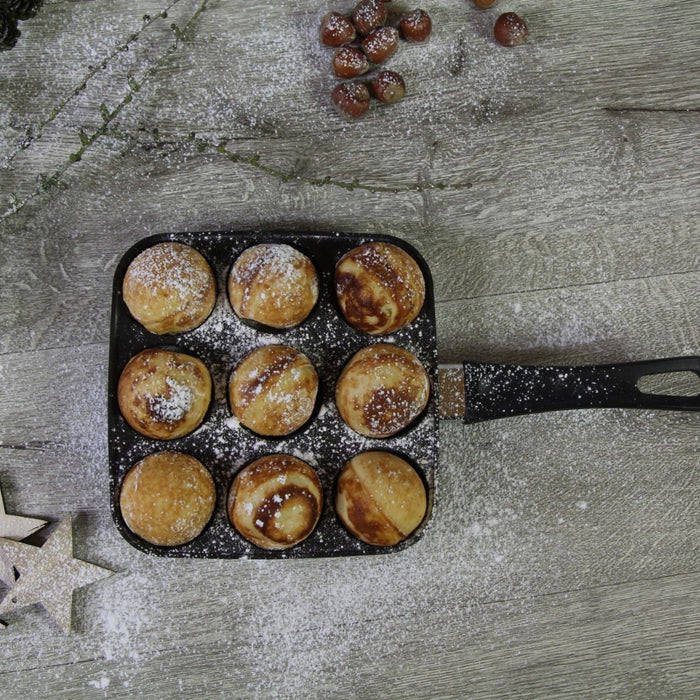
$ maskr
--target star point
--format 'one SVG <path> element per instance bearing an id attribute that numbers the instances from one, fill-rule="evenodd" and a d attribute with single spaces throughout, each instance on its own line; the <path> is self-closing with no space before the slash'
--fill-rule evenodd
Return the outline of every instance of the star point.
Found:
<path id="1" fill-rule="evenodd" d="M 4 552 L 20 575 L 15 584 L 0 605 L 0 615 L 11 611 L 40 602 L 54 620 L 66 633 L 70 633 L 73 591 L 112 575 L 112 571 L 72 557 L 72 516 L 69 514 L 61 520 L 55 531 L 49 537 L 41 548 L 6 539 L 0 539 L 0 557 Z"/>
<path id="2" fill-rule="evenodd" d="M 46 521 L 38 519 L 6 514 L 5 508 L 1 489 L 0 492 L 0 538 L 17 541 L 25 539 L 38 530 L 45 526 Z M 15 579 L 14 571 L 9 557 L 0 552 L 0 580 L 11 587 L 14 583 Z"/>

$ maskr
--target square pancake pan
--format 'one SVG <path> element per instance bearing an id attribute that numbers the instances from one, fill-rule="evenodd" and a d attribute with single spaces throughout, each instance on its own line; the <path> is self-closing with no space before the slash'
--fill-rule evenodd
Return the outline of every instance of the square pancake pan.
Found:
<path id="1" fill-rule="evenodd" d="M 162 233 L 141 240 L 122 256 L 114 276 L 110 342 L 108 406 L 110 501 L 114 521 L 122 536 L 137 549 L 158 556 L 201 558 L 302 558 L 387 553 L 400 550 L 418 541 L 431 512 L 438 452 L 438 432 L 436 398 L 437 360 L 433 286 L 427 264 L 415 249 L 395 237 L 378 235 L 322 234 L 279 231 Z M 229 522 L 225 504 L 234 475 L 249 462 L 272 453 L 289 453 L 307 462 L 317 471 L 324 489 L 324 506 L 317 528 L 304 542 L 285 550 L 264 550 L 242 538 Z M 125 475 L 134 464 L 149 454 L 164 450 L 180 451 L 196 457 L 210 470 L 216 484 L 217 498 L 214 514 L 203 532 L 191 542 L 176 547 L 153 546 L 130 531 L 119 510 L 119 491 Z M 385 450 L 400 455 L 415 467 L 425 482 L 429 507 L 423 526 L 396 546 L 378 547 L 359 541 L 346 530 L 334 512 L 334 493 L 336 476 L 350 457 L 367 450 Z M 346 362 L 361 348 L 379 342 L 395 343 L 416 355 L 429 373 L 433 389 L 430 402 L 418 420 L 397 436 L 377 440 L 353 432 L 340 417 L 334 402 L 335 383 Z M 117 401 L 117 383 L 124 366 L 132 356 L 146 348 L 167 348 L 199 357 L 211 371 L 214 388 L 211 407 L 201 426 L 191 434 L 171 441 L 147 438 L 131 428 L 122 417 Z M 215 273 L 218 297 L 213 312 L 202 325 L 191 331 L 175 335 L 151 334 L 131 316 L 122 298 L 122 281 L 129 263 L 146 248 L 164 241 L 175 241 L 192 246 L 206 258 Z M 312 420 L 300 430 L 285 438 L 266 438 L 253 433 L 235 421 L 228 404 L 227 387 L 229 376 L 239 361 L 254 348 L 275 343 L 289 345 L 306 354 L 315 366 L 320 380 L 320 405 Z M 333 278 L 336 263 L 347 251 L 369 241 L 385 241 L 405 249 L 419 264 L 426 282 L 426 302 L 415 321 L 391 335 L 374 337 L 353 328 L 343 319 L 336 302 Z M 308 255 L 319 275 L 319 300 L 313 312 L 299 327 L 277 332 L 256 328 L 238 319 L 227 298 L 227 278 L 233 262 L 244 249 L 260 243 L 285 243 Z"/>

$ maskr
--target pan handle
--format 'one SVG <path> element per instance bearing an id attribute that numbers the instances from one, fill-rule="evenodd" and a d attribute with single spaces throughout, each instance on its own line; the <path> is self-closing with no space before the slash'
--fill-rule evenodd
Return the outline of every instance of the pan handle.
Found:
<path id="1" fill-rule="evenodd" d="M 691 371 L 700 377 L 700 356 L 684 357 L 606 365 L 558 366 L 533 366 L 463 362 L 466 406 L 465 423 L 473 423 L 503 417 L 540 412 L 581 408 L 632 408 L 700 411 L 700 395 L 686 396 L 646 393 L 638 388 L 639 379 L 649 375 Z"/>

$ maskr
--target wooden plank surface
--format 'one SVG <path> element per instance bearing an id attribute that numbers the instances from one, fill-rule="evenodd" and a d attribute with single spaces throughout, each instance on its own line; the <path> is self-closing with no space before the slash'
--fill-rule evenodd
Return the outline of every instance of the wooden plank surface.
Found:
<path id="1" fill-rule="evenodd" d="M 700 354 L 700 10 L 694 0 L 589 3 L 501 2 L 481 12 L 468 1 L 437 0 L 422 5 L 433 17 L 434 33 L 426 46 L 402 46 L 389 67 L 402 72 L 410 89 L 403 103 L 374 107 L 357 124 L 342 120 L 330 107 L 330 51 L 319 46 L 316 27 L 327 10 L 349 11 L 353 3 L 267 3 L 232 0 L 46 0 L 13 49 L 0 53 L 0 480 L 6 512 L 46 519 L 53 524 L 31 538 L 39 546 L 64 514 L 73 511 L 75 556 L 119 572 L 74 594 L 74 631 L 67 638 L 38 605 L 15 612 L 0 633 L 0 697 L 296 698 L 337 697 L 695 698 L 700 692 L 700 414 L 594 410 L 505 419 L 471 426 L 442 421 L 435 509 L 423 539 L 400 555 L 295 561 L 161 560 L 136 551 L 121 538 L 109 515 L 107 453 L 107 374 L 111 288 L 116 264 L 127 249 L 146 235 L 165 231 L 267 228 L 322 232 L 343 231 L 397 235 L 418 248 L 430 265 L 435 283 L 439 359 L 579 364 Z M 532 37 L 526 46 L 504 50 L 490 40 L 491 25 L 500 11 L 516 11 L 527 19 Z"/>

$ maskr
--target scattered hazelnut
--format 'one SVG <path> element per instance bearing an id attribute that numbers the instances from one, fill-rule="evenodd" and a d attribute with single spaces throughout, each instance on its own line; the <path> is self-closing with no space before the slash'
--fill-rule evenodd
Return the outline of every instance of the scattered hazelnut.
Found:
<path id="1" fill-rule="evenodd" d="M 359 82 L 345 82 L 337 85 L 332 92 L 331 97 L 332 102 L 340 112 L 352 118 L 359 118 L 368 110 L 370 102 L 370 94 L 367 86 Z"/>
<path id="2" fill-rule="evenodd" d="M 528 29 L 526 24 L 516 13 L 508 12 L 499 16 L 494 26 L 494 37 L 496 41 L 504 46 L 513 47 L 524 43 L 528 37 Z"/>
<path id="3" fill-rule="evenodd" d="M 352 14 L 352 21 L 357 31 L 361 35 L 368 35 L 372 30 L 382 26 L 386 23 L 388 16 L 388 11 L 385 4 L 380 0 L 361 0 L 355 7 Z"/>
<path id="4" fill-rule="evenodd" d="M 385 103 L 396 103 L 404 97 L 406 89 L 405 83 L 402 77 L 396 72 L 386 70 L 379 73 L 374 77 L 371 84 L 373 93 L 376 98 Z"/>
<path id="5" fill-rule="evenodd" d="M 484 9 L 488 8 L 495 4 L 496 0 L 473 0 L 474 5 L 479 8 Z"/>
<path id="6" fill-rule="evenodd" d="M 349 16 L 334 12 L 327 13 L 322 19 L 319 32 L 322 44 L 336 48 L 331 64 L 334 75 L 346 80 L 356 78 L 368 72 L 373 64 L 381 64 L 396 52 L 401 37 L 409 42 L 425 42 L 433 31 L 431 17 L 421 8 L 403 14 L 395 26 L 387 26 L 389 12 L 386 6 L 392 0 L 359 0 Z M 351 118 L 359 118 L 368 110 L 372 96 L 385 103 L 394 103 L 405 97 L 406 87 L 404 79 L 397 73 L 385 70 L 377 73 L 372 80 L 366 83 L 349 80 L 336 85 L 331 94 L 331 100 L 338 111 Z M 487 6 L 496 0 L 473 0 L 478 6 Z"/>
<path id="7" fill-rule="evenodd" d="M 429 15 L 423 9 L 416 9 L 403 15 L 399 23 L 400 30 L 403 36 L 407 41 L 416 43 L 426 41 L 431 33 L 432 25 Z"/>
<path id="8" fill-rule="evenodd" d="M 353 78 L 361 75 L 367 72 L 370 68 L 370 64 L 366 56 L 359 48 L 348 46 L 344 46 L 335 51 L 332 62 L 332 69 L 336 76 L 343 78 Z"/>
<path id="9" fill-rule="evenodd" d="M 399 33 L 396 28 L 387 26 L 374 29 L 362 40 L 361 45 L 362 49 L 369 60 L 376 64 L 382 63 L 393 55 L 396 51 L 398 47 L 399 37 Z"/>
<path id="10" fill-rule="evenodd" d="M 330 12 L 324 16 L 321 22 L 320 29 L 320 38 L 323 45 L 334 47 L 338 47 L 350 43 L 356 39 L 356 30 L 350 18 L 337 12 Z"/>

